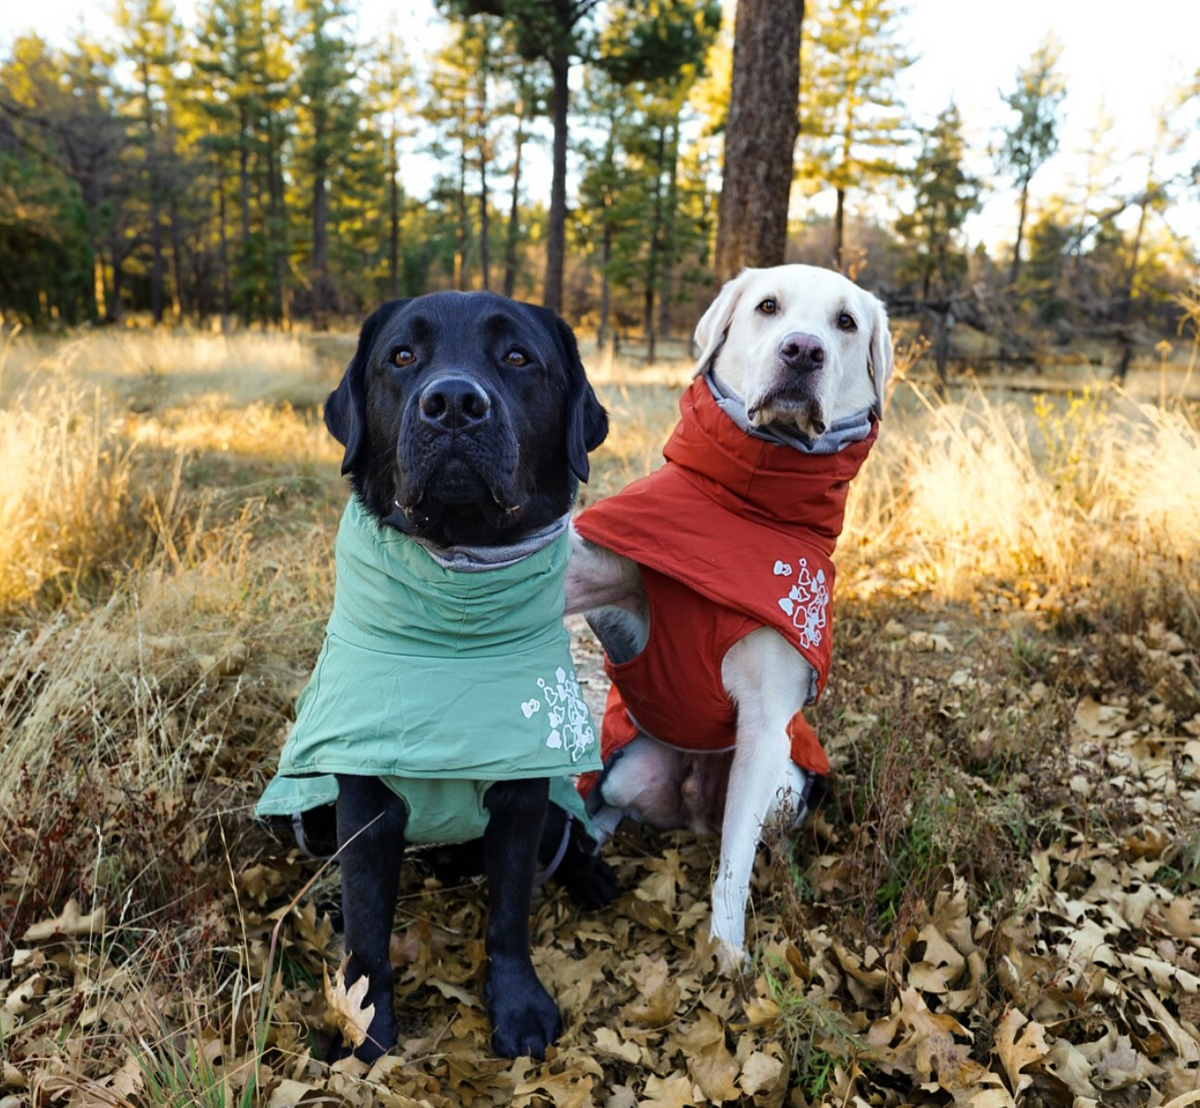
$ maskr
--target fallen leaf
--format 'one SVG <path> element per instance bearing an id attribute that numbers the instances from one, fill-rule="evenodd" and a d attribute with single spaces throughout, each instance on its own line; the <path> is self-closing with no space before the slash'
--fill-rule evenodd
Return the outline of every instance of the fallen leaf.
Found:
<path id="1" fill-rule="evenodd" d="M 966 1048 L 956 1042 L 954 1035 L 969 1036 L 965 1028 L 949 1014 L 933 1013 L 915 988 L 901 990 L 900 1019 L 911 1031 L 897 1051 L 897 1064 L 905 1058 L 910 1072 L 920 1080 L 935 1080 L 944 1089 L 952 1093 L 978 1085 L 987 1071 L 970 1057 Z"/>
<path id="2" fill-rule="evenodd" d="M 1003 1016 L 997 1029 L 995 1047 L 1009 1080 L 1009 1086 L 1014 1097 L 1018 1097 L 1034 1080 L 1033 1075 L 1021 1072 L 1028 1066 L 1044 1058 L 1049 1049 L 1045 1041 L 1045 1030 L 1040 1024 L 1029 1022 L 1025 1016 L 1015 1008 L 1010 1008 Z"/>
<path id="3" fill-rule="evenodd" d="M 345 1040 L 355 1048 L 361 1046 L 366 1039 L 375 1011 L 374 1003 L 363 1008 L 362 1004 L 369 987 L 369 978 L 365 974 L 347 989 L 344 973 L 348 960 L 348 956 L 336 970 L 332 984 L 328 975 L 327 967 L 323 967 L 324 990 L 328 1013 Z"/>
<path id="4" fill-rule="evenodd" d="M 655 1108 L 689 1108 L 703 1103 L 703 1095 L 693 1084 L 690 1078 L 676 1074 L 664 1079 L 654 1075 L 648 1076 L 644 1088 L 645 1097 L 638 1102 L 639 1107 L 648 1106 Z"/>
<path id="5" fill-rule="evenodd" d="M 722 1041 L 705 1047 L 699 1054 L 688 1058 L 688 1072 L 708 1100 L 717 1103 L 738 1098 L 738 1089 L 734 1082 L 739 1072 L 738 1062 Z"/>
<path id="6" fill-rule="evenodd" d="M 590 1103 L 593 1079 L 589 1076 L 572 1073 L 552 1074 L 546 1073 L 520 1085 L 513 1092 L 514 1099 L 538 1092 L 549 1096 L 556 1108 L 581 1108 L 585 1103 Z"/>
<path id="7" fill-rule="evenodd" d="M 105 925 L 105 910 L 102 905 L 87 915 L 81 915 L 78 902 L 72 898 L 67 901 L 60 916 L 54 919 L 41 921 L 30 926 L 22 937 L 24 941 L 36 942 L 56 937 L 73 937 L 102 933 Z"/>
<path id="8" fill-rule="evenodd" d="M 1096 1098 L 1099 1092 L 1091 1082 L 1092 1065 L 1078 1047 L 1064 1039 L 1058 1039 L 1049 1049 L 1042 1062 L 1043 1070 L 1059 1081 L 1078 1097 Z"/>
<path id="9" fill-rule="evenodd" d="M 743 1066 L 737 1084 L 747 1096 L 753 1096 L 761 1092 L 776 1090 L 784 1080 L 784 1069 L 783 1062 L 777 1058 L 760 1051 L 755 1051 L 748 1056 Z"/>
<path id="10" fill-rule="evenodd" d="M 268 1104 L 268 1108 L 294 1108 L 305 1094 L 314 1093 L 315 1089 L 312 1084 L 284 1078 L 272 1091 Z"/>
<path id="11" fill-rule="evenodd" d="M 479 998 L 476 994 L 455 984 L 446 981 L 439 977 L 431 976 L 426 979 L 425 983 L 434 988 L 445 997 L 469 1006 L 479 1006 Z"/>
<path id="12" fill-rule="evenodd" d="M 1142 1054 L 1133 1048 L 1129 1035 L 1118 1036 L 1116 1043 L 1097 1058 L 1094 1068 L 1093 1083 L 1105 1091 L 1124 1089 L 1138 1084 L 1148 1078 L 1160 1074 L 1161 1070 Z"/>
<path id="13" fill-rule="evenodd" d="M 964 956 L 947 941 L 933 924 L 928 924 L 918 933 L 918 940 L 925 944 L 925 953 L 922 961 L 910 967 L 909 978 L 910 984 L 921 991 L 942 994 L 949 992 L 967 964 Z"/>
<path id="14" fill-rule="evenodd" d="M 641 1049 L 636 1043 L 622 1040 L 615 1031 L 608 1027 L 600 1027 L 594 1033 L 593 1040 L 598 1053 L 620 1058 L 630 1064 L 635 1064 L 641 1059 Z"/>
<path id="15" fill-rule="evenodd" d="M 1079 703 L 1075 711 L 1074 722 L 1077 728 L 1087 736 L 1094 738 L 1110 738 L 1123 730 L 1127 722 L 1127 712 L 1123 707 L 1100 704 L 1089 696 L 1085 696 Z"/>
<path id="16" fill-rule="evenodd" d="M 630 973 L 630 978 L 643 998 L 645 1003 L 628 1005 L 625 1010 L 629 1018 L 645 1026 L 661 1027 L 672 1021 L 681 996 L 680 986 L 671 980 L 671 969 L 665 958 L 643 957 L 638 967 Z"/>

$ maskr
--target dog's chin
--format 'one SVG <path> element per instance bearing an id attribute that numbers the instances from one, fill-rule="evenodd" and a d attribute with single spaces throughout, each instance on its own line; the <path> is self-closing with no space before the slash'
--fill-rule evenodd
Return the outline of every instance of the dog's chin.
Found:
<path id="1" fill-rule="evenodd" d="M 819 438 L 828 429 L 828 422 L 820 399 L 806 392 L 794 390 L 776 390 L 747 406 L 747 415 L 751 424 L 756 427 L 779 426 L 794 427 L 809 439 Z"/>
<path id="2" fill-rule="evenodd" d="M 517 526 L 524 514 L 528 500 L 498 475 L 486 477 L 460 461 L 453 460 L 423 480 L 399 479 L 396 484 L 399 491 L 394 503 L 405 524 L 404 529 L 418 535 L 431 535 L 439 530 L 470 533 L 478 523 L 490 531 L 501 532 Z"/>

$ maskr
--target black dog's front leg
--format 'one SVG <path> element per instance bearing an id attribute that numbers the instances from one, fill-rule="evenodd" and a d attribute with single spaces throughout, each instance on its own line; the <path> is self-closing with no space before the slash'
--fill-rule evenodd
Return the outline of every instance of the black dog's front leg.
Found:
<path id="1" fill-rule="evenodd" d="M 485 944 L 490 963 L 484 994 L 493 1028 L 493 1047 L 498 1055 L 515 1058 L 526 1054 L 543 1060 L 546 1048 L 561 1032 L 561 1020 L 557 1007 L 538 979 L 531 963 L 529 941 L 529 918 L 538 847 L 548 804 L 548 782 L 544 779 L 496 783 L 489 788 L 485 798 L 490 818 L 485 834 L 485 865 L 488 879 L 490 907 Z"/>
<path id="2" fill-rule="evenodd" d="M 350 955 L 346 978 L 348 985 L 366 974 L 370 980 L 363 1006 L 374 1004 L 375 1010 L 366 1041 L 354 1052 L 358 1058 L 371 1063 L 395 1044 L 397 1034 L 393 1006 L 393 974 L 388 954 L 397 899 L 400 870 L 404 852 L 407 810 L 402 800 L 377 778 L 338 775 L 339 791 L 337 806 L 337 830 L 340 853 L 346 950 Z"/>

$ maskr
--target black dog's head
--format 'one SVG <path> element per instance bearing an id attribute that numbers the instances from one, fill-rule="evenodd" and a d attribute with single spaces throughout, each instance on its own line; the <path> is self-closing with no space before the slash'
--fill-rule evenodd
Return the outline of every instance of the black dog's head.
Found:
<path id="1" fill-rule="evenodd" d="M 355 356 L 325 406 L 325 425 L 345 448 L 342 470 L 367 508 L 384 523 L 442 545 L 503 543 L 550 523 L 569 509 L 576 481 L 588 479 L 588 455 L 607 435 L 607 416 L 586 379 L 572 330 L 551 311 L 491 294 L 443 292 L 384 304 L 363 323 Z"/>

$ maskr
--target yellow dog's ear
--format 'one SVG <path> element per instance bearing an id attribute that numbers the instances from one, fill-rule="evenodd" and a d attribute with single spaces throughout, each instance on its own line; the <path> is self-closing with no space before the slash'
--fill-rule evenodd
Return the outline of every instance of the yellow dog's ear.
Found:
<path id="1" fill-rule="evenodd" d="M 700 350 L 694 372 L 694 377 L 704 373 L 725 341 L 735 308 L 746 285 L 760 271 L 753 269 L 744 269 L 738 276 L 727 282 L 697 324 L 694 333 L 694 342 Z"/>
<path id="2" fill-rule="evenodd" d="M 893 345 L 885 305 L 877 297 L 871 297 L 874 309 L 874 316 L 870 338 L 868 361 L 868 370 L 874 385 L 875 399 L 874 410 L 877 418 L 882 419 L 888 383 L 893 373 Z"/>

